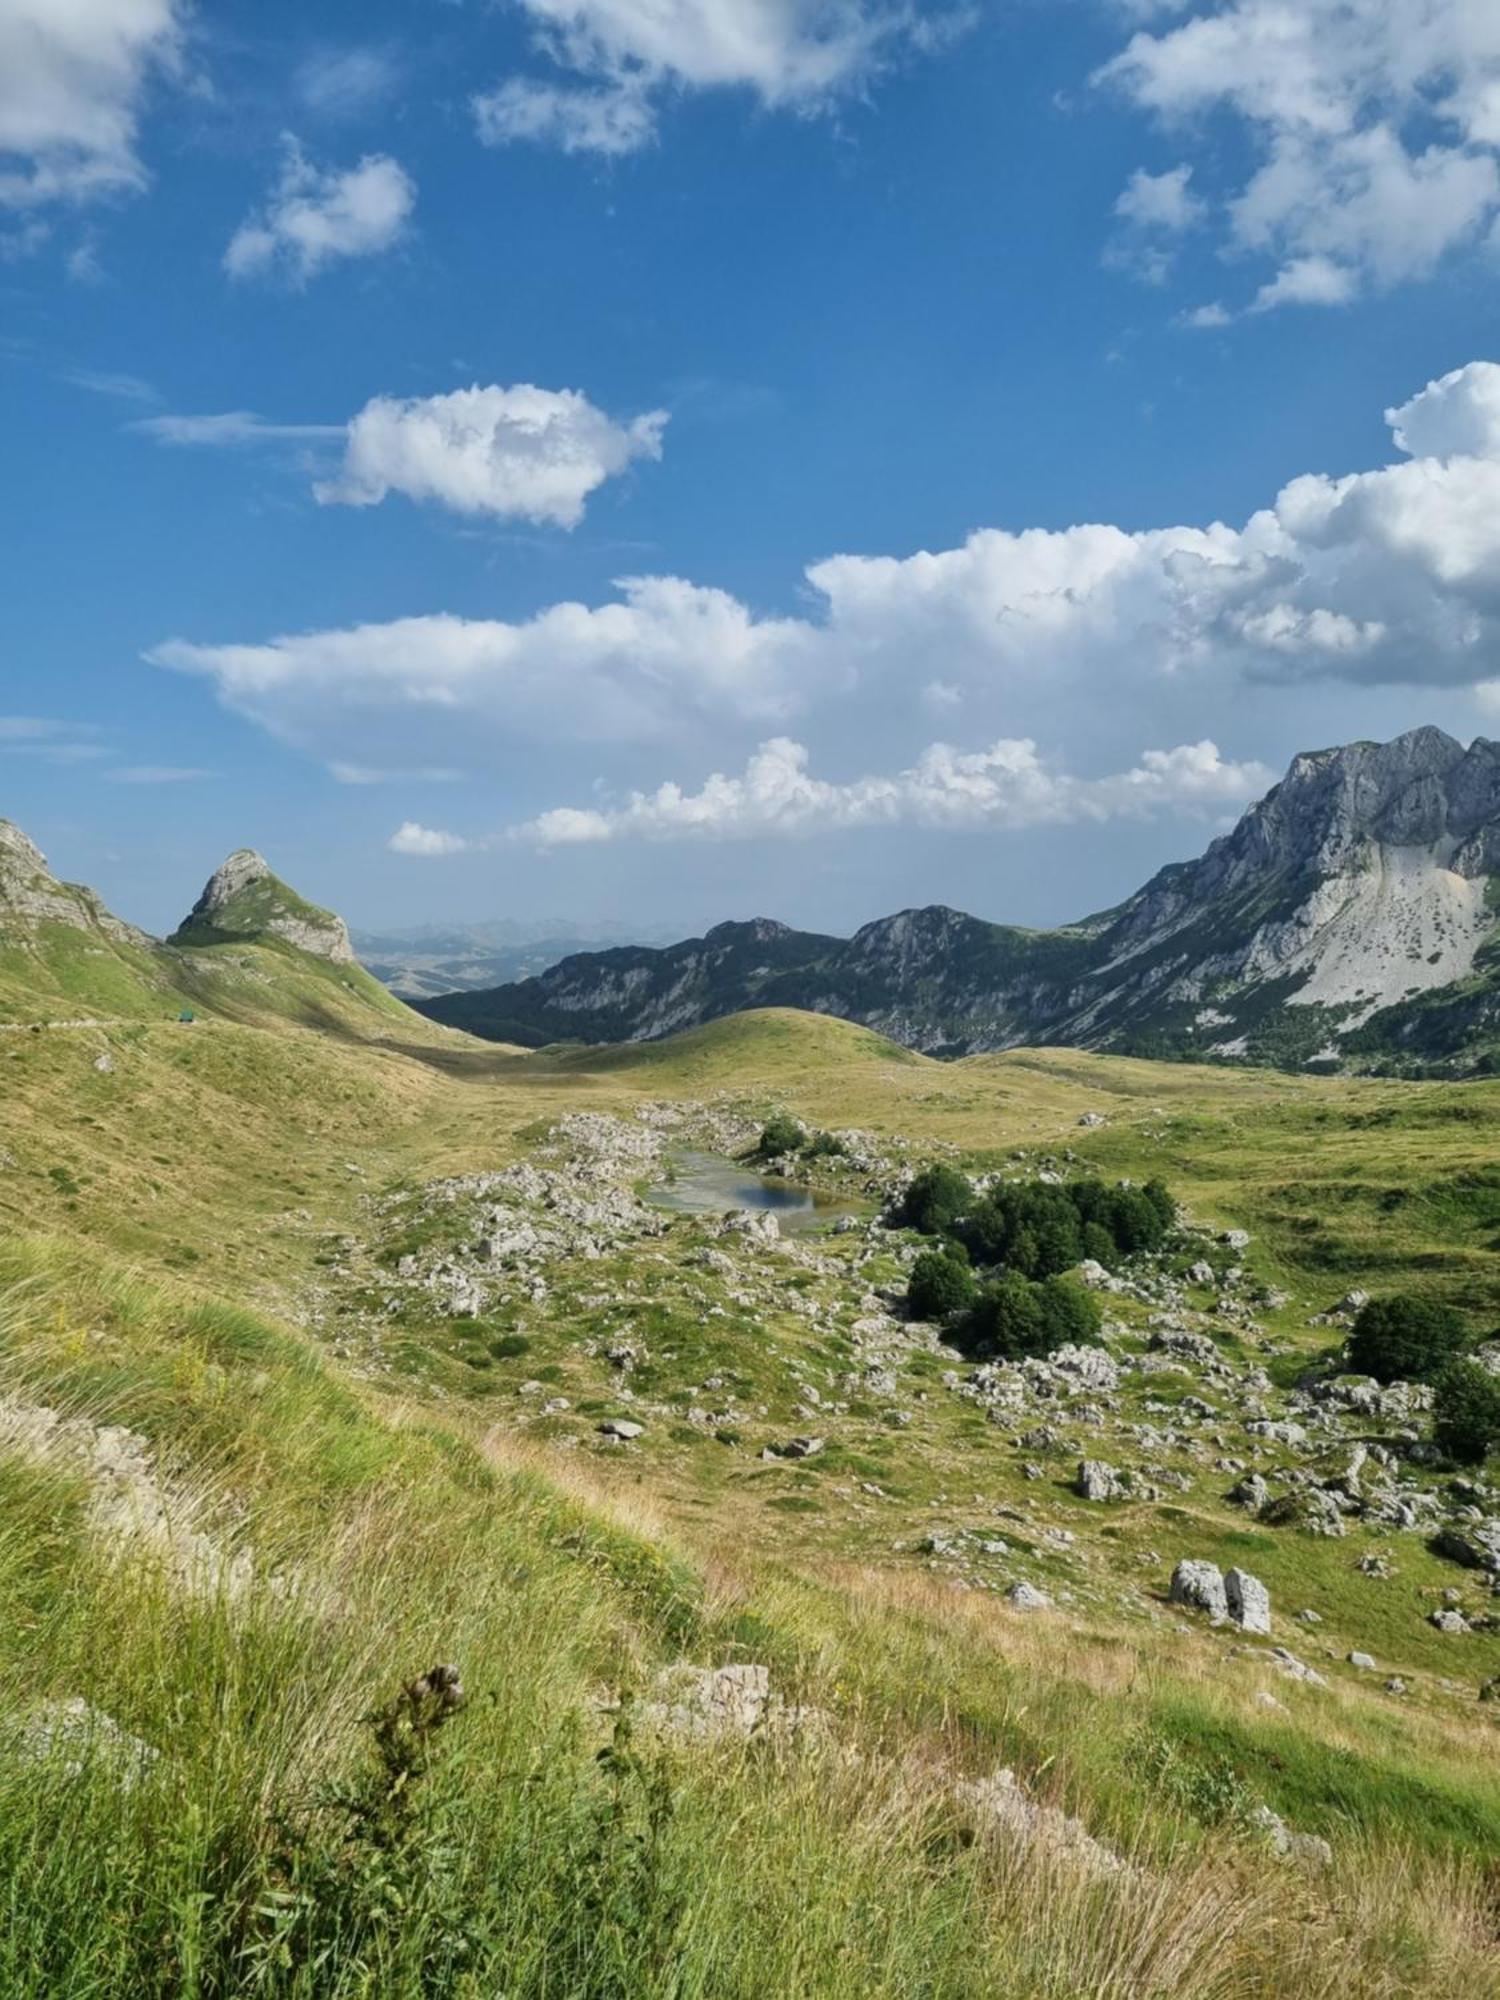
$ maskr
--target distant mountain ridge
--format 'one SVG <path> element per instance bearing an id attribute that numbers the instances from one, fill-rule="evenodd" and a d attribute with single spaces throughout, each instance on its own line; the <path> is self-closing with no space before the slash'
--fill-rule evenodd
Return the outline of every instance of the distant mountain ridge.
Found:
<path id="1" fill-rule="evenodd" d="M 1432 727 L 1381 744 L 1364 741 L 1295 757 L 1284 779 L 1196 861 L 1169 865 L 1120 906 L 1050 932 L 989 923 L 937 905 L 866 924 L 851 940 L 799 932 L 767 919 L 728 924 L 663 950 L 636 946 L 573 956 L 531 981 L 417 1003 L 431 1018 L 501 1041 L 646 1041 L 747 1007 L 790 1006 L 845 1017 L 930 1054 L 951 1055 L 1053 1043 L 1161 1056 L 1466 1071 L 1494 1068 L 1500 1049 L 1500 745 L 1482 738 L 1468 746 Z"/>
<path id="2" fill-rule="evenodd" d="M 632 944 L 661 945 L 671 941 L 673 932 L 657 926 L 539 920 L 502 919 L 476 923 L 429 924 L 399 931 L 358 930 L 352 939 L 360 961 L 394 993 L 407 1001 L 516 982 L 541 974 L 566 957 Z"/>

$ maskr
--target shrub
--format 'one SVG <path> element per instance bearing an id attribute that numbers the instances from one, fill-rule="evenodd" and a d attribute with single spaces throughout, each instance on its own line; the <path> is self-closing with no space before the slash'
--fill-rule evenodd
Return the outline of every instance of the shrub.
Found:
<path id="1" fill-rule="evenodd" d="M 1014 1360 L 1042 1351 L 1045 1329 L 1040 1287 L 1017 1273 L 1008 1272 L 982 1289 L 970 1318 L 968 1332 L 970 1343 L 983 1353 Z"/>
<path id="2" fill-rule="evenodd" d="M 1065 1344 L 1088 1344 L 1097 1340 L 1102 1323 L 1102 1311 L 1098 1298 L 1076 1279 L 1065 1275 L 1053 1275 L 1040 1285 L 1047 1352 Z"/>
<path id="3" fill-rule="evenodd" d="M 1070 1270 L 1087 1256 L 1108 1266 L 1136 1253 L 1158 1249 L 1176 1219 L 1176 1202 L 1161 1182 L 1151 1182 L 1145 1188 L 1110 1187 L 1093 1177 L 1058 1185 L 1036 1181 L 1003 1183 L 978 1201 L 960 1221 L 957 1231 L 977 1263 L 1001 1265 L 1040 1280 Z"/>
<path id="4" fill-rule="evenodd" d="M 1453 1308 L 1405 1295 L 1394 1295 L 1369 1301 L 1358 1314 L 1348 1342 L 1348 1359 L 1351 1369 L 1386 1383 L 1397 1380 L 1430 1381 L 1468 1345 L 1465 1321 Z"/>
<path id="5" fill-rule="evenodd" d="M 978 1284 L 963 1253 L 953 1245 L 923 1252 L 912 1267 L 907 1296 L 908 1311 L 916 1319 L 938 1321 L 973 1307 L 979 1295 Z"/>
<path id="6" fill-rule="evenodd" d="M 951 1167 L 939 1164 L 923 1169 L 909 1186 L 896 1212 L 897 1225 L 913 1228 L 925 1234 L 945 1234 L 974 1204 L 974 1190 L 966 1177 Z"/>
<path id="7" fill-rule="evenodd" d="M 1083 1225 L 1081 1235 L 1081 1246 L 1084 1257 L 1110 1269 L 1118 1259 L 1118 1248 L 1113 1237 L 1103 1225 L 1096 1221 L 1086 1221 Z"/>
<path id="8" fill-rule="evenodd" d="M 1492 1450 L 1500 1448 L 1500 1377 L 1472 1358 L 1450 1361 L 1435 1379 L 1433 1439 L 1448 1458 L 1465 1465 L 1481 1465 Z"/>
<path id="9" fill-rule="evenodd" d="M 834 1134 L 827 1131 L 818 1131 L 808 1143 L 805 1150 L 808 1159 L 843 1157 L 846 1152 L 845 1144 Z"/>
<path id="10" fill-rule="evenodd" d="M 763 1158 L 773 1158 L 800 1151 L 806 1142 L 807 1136 L 803 1127 L 793 1118 L 786 1114 L 776 1114 L 764 1125 L 756 1151 Z"/>

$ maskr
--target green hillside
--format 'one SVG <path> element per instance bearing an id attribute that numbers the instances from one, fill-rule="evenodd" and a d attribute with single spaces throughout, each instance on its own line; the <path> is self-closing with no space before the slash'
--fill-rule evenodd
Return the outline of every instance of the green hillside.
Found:
<path id="1" fill-rule="evenodd" d="M 0 1850 L 9 1887 L 0 1986 L 9 1995 L 690 1996 L 1247 1996 L 1483 1993 L 1496 1983 L 1489 1861 L 1500 1838 L 1494 1705 L 1475 1698 L 1498 1668 L 1483 1582 L 1413 1533 L 1356 1513 L 1327 1538 L 1254 1518 L 1227 1497 L 1236 1463 L 1296 1492 L 1373 1432 L 1369 1416 L 1304 1412 L 1298 1383 L 1336 1371 L 1345 1291 L 1398 1288 L 1456 1307 L 1478 1338 L 1498 1319 L 1500 1088 L 1280 1076 L 1049 1050 L 937 1062 L 846 1021 L 769 1008 L 627 1048 L 503 1049 L 421 1022 L 350 966 L 274 936 L 160 947 L 65 926 L 24 939 L 8 993 L 35 1021 L 0 1035 L 0 1567 L 17 1610 L 0 1637 L 10 1727 L 0 1734 Z M 1166 1181 L 1191 1227 L 1108 1296 L 1100 1391 L 1042 1380 L 1013 1418 L 983 1400 L 973 1360 L 900 1314 L 916 1237 L 874 1223 L 901 1178 L 930 1160 L 1026 1180 Z M 708 1154 L 738 1174 L 772 1113 L 796 1120 L 808 1142 L 779 1187 L 828 1205 L 785 1240 L 651 1204 Z M 1306 1672 L 1165 1602 L 1180 1557 L 1252 1569 L 1271 1591 L 1275 1639 Z M 1074 1490 L 1081 1458 L 1119 1462 L 1137 1482 L 1103 1506 Z M 113 1003 L 63 1011 L 75 965 L 115 980 Z M 404 1688 L 451 1660 L 465 1700 Z M 1163 1318 L 1191 1332 L 1181 1358 L 1157 1345 Z M 1251 1438 L 1251 1405 L 1293 1431 Z"/>

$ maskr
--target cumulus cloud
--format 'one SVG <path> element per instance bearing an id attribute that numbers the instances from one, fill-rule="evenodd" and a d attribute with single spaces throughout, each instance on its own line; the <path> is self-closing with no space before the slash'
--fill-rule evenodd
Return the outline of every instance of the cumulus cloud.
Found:
<path id="1" fill-rule="evenodd" d="M 312 749 L 333 736 L 332 754 L 364 762 L 354 742 L 435 737 L 462 760 L 480 745 L 519 737 L 608 741 L 649 740 L 671 732 L 691 715 L 775 722 L 789 716 L 826 673 L 817 631 L 799 619 L 757 619 L 731 595 L 668 577 L 623 579 L 620 600 L 600 607 L 561 602 L 520 623 L 437 614 L 345 629 L 285 635 L 264 644 L 207 646 L 170 640 L 148 655 L 157 664 L 211 678 L 227 705 L 293 742 Z"/>
<path id="2" fill-rule="evenodd" d="M 387 843 L 388 850 L 394 853 L 421 858 L 437 858 L 451 856 L 468 850 L 469 842 L 457 835 L 425 827 L 415 821 L 407 821 L 400 826 Z"/>
<path id="3" fill-rule="evenodd" d="M 644 7 L 636 0 L 519 0 L 536 25 L 541 47 L 554 64 L 585 80 L 582 85 L 559 85 L 531 78 L 513 78 L 473 100 L 478 135 L 489 145 L 531 140 L 610 155 L 636 150 L 654 137 L 657 104 L 668 90 L 732 88 L 750 89 L 767 107 L 814 111 L 866 81 L 901 46 L 928 46 L 962 25 L 964 13 L 921 15 L 907 0 L 670 0 Z"/>
<path id="4" fill-rule="evenodd" d="M 783 736 L 763 743 L 738 777 L 714 773 L 696 793 L 669 782 L 614 809 L 556 808 L 515 829 L 514 836 L 544 848 L 627 839 L 661 840 L 791 837 L 870 827 L 913 826 L 953 831 L 1012 829 L 1147 815 L 1167 808 L 1222 809 L 1243 804 L 1266 789 L 1273 776 L 1263 765 L 1225 761 L 1212 741 L 1146 752 L 1137 766 L 1117 775 L 1085 780 L 1047 765 L 1030 739 L 1001 740 L 979 753 L 963 753 L 942 742 L 928 747 L 912 767 L 889 776 L 865 776 L 842 784 L 813 776 L 807 747 Z"/>
<path id="5" fill-rule="evenodd" d="M 233 236 L 223 258 L 224 269 L 237 280 L 278 273 L 295 283 L 304 283 L 333 261 L 384 252 L 403 236 L 415 205 L 416 185 L 397 161 L 385 154 L 368 154 L 353 168 L 343 171 L 319 168 L 308 159 L 295 139 L 287 138 L 281 175 L 261 214 L 246 221 Z"/>
<path id="6" fill-rule="evenodd" d="M 136 149 L 139 110 L 153 75 L 172 71 L 180 61 L 187 0 L 4 0 L 0 7 L 0 207 L 25 208 L 52 201 L 77 202 L 140 191 L 148 179 Z"/>
<path id="7" fill-rule="evenodd" d="M 1274 261 L 1275 272 L 1255 297 L 1256 308 L 1338 302 L 1359 292 L 1428 276 L 1446 254 L 1477 242 L 1500 211 L 1500 10 L 1479 0 L 1230 0 L 1218 5 L 1186 0 L 1180 7 L 1134 11 L 1171 14 L 1168 25 L 1141 28 L 1098 76 L 1172 129 L 1196 136 L 1214 132 L 1208 113 L 1227 112 L 1244 126 L 1253 150 L 1254 168 L 1229 194 L 1221 212 L 1229 249 Z"/>
<path id="8" fill-rule="evenodd" d="M 615 423 L 575 390 L 553 391 L 521 383 L 512 387 L 480 386 L 423 399 L 374 398 L 349 424 L 343 467 L 338 477 L 314 488 L 318 499 L 327 504 L 376 505 L 394 490 L 418 501 L 435 501 L 459 512 L 576 527 L 591 492 L 639 458 L 659 459 L 666 412 L 652 411 L 626 424 Z"/>
<path id="9" fill-rule="evenodd" d="M 386 764 L 393 755 L 472 766 L 535 740 L 636 744 L 726 729 L 773 734 L 800 717 L 836 716 L 870 740 L 939 707 L 962 712 L 970 740 L 1037 728 L 1033 717 L 1073 702 L 1081 717 L 1173 707 L 1178 735 L 1198 734 L 1234 685 L 1342 682 L 1463 689 L 1500 677 L 1500 365 L 1478 361 L 1433 383 L 1388 415 L 1401 456 L 1375 470 L 1296 477 L 1246 521 L 1132 530 L 1098 522 L 1059 529 L 979 530 L 958 547 L 899 556 L 833 555 L 805 571 L 809 602 L 798 616 L 762 616 L 728 593 L 669 576 L 624 579 L 613 602 L 555 604 L 522 621 L 426 616 L 237 645 L 170 640 L 151 655 L 159 664 L 209 678 L 227 705 L 320 757 Z"/>
<path id="10" fill-rule="evenodd" d="M 265 444 L 342 442 L 342 461 L 332 475 L 313 482 L 318 502 L 362 507 L 380 504 L 393 492 L 463 513 L 575 528 L 593 491 L 638 460 L 659 460 L 668 413 L 654 410 L 625 422 L 613 421 L 577 390 L 549 390 L 520 383 L 511 387 L 489 385 L 423 398 L 375 397 L 346 424 L 283 423 L 243 410 L 197 414 L 158 414 L 133 421 L 126 428 L 171 448 L 232 448 Z"/>

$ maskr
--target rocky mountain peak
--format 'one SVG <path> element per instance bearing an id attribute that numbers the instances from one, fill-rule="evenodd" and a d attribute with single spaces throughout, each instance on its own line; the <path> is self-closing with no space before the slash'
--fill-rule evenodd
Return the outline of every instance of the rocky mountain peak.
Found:
<path id="1" fill-rule="evenodd" d="M 140 946 L 150 942 L 146 934 L 112 915 L 96 892 L 83 886 L 64 883 L 54 877 L 41 850 L 16 824 L 0 819 L 0 933 L 8 931 L 32 935 L 40 924 L 57 924 L 73 929 L 100 933 L 112 942 Z"/>
<path id="2" fill-rule="evenodd" d="M 20 828 L 8 820 L 0 819 L 0 878 L 45 876 L 49 873 L 45 856 Z"/>
<path id="3" fill-rule="evenodd" d="M 704 944 L 712 946 L 771 943 L 793 935 L 790 926 L 776 920 L 760 917 L 747 920 L 729 920 L 714 927 L 705 935 Z"/>
<path id="4" fill-rule="evenodd" d="M 301 898 L 274 874 L 266 860 L 255 850 L 241 848 L 230 855 L 210 878 L 191 913 L 170 941 L 177 946 L 200 946 L 231 941 L 254 942 L 271 936 L 334 963 L 353 963 L 354 954 L 347 927 L 340 917 Z"/>
<path id="5" fill-rule="evenodd" d="M 210 914 L 227 906 L 243 891 L 256 883 L 273 879 L 271 870 L 264 857 L 254 850 L 246 848 L 233 852 L 211 876 L 199 900 L 198 910 Z"/>

